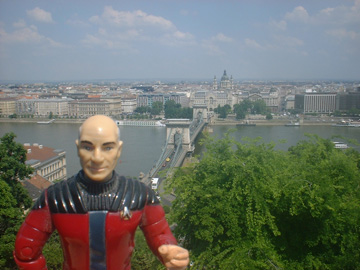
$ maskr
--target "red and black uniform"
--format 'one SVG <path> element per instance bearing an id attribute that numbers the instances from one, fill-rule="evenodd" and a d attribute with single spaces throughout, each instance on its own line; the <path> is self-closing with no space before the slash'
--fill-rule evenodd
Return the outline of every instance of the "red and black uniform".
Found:
<path id="1" fill-rule="evenodd" d="M 177 244 L 176 240 L 172 234 L 165 218 L 164 211 L 152 190 L 141 182 L 120 176 L 114 172 L 112 179 L 104 183 L 92 181 L 86 178 L 82 170 L 76 175 L 69 179 L 50 186 L 39 198 L 20 229 L 16 238 L 14 256 L 16 262 L 20 269 L 29 270 L 47 269 L 45 259 L 42 253 L 42 248 L 54 230 L 58 230 L 62 244 L 64 257 L 63 270 L 108 270 L 131 269 L 131 255 L 134 248 L 134 236 L 138 225 L 142 229 L 151 250 L 161 259 L 157 249 L 164 244 Z"/>

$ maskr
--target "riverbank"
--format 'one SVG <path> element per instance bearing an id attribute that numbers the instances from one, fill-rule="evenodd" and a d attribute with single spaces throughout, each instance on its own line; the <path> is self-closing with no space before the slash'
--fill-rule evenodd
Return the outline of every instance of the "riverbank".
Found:
<path id="1" fill-rule="evenodd" d="M 235 126 L 241 124 L 239 125 L 246 126 L 252 126 L 256 125 L 263 126 L 284 126 L 289 123 L 290 123 L 290 120 L 275 119 L 271 120 L 251 120 L 251 124 L 247 125 L 242 123 L 244 122 L 243 121 L 229 120 L 223 120 L 217 119 L 219 120 L 214 120 L 208 125 L 211 126 L 219 126 L 223 125 L 226 126 L 231 125 Z M 316 126 L 323 125 L 321 126 L 328 125 L 332 125 L 336 122 L 329 122 L 313 120 L 305 120 L 300 124 L 303 125 L 309 126 L 314 125 L 318 125 Z"/>
<path id="2" fill-rule="evenodd" d="M 251 120 L 251 124 L 262 126 L 283 126 L 291 122 L 287 119 L 273 119 L 271 120 Z M 34 123 L 41 122 L 50 121 L 50 119 L 44 118 L 18 118 L 14 119 L 6 118 L 0 118 L 0 122 L 9 123 Z M 243 120 L 216 119 L 212 119 L 208 126 L 220 126 L 224 125 L 231 126 L 235 126 L 243 123 Z M 316 126 L 333 125 L 338 120 L 331 119 L 335 121 L 323 121 L 320 119 L 312 119 L 310 120 L 304 119 L 301 125 L 312 126 Z M 85 119 L 56 119 L 52 124 L 60 123 L 73 124 L 79 124 L 83 123 Z"/>

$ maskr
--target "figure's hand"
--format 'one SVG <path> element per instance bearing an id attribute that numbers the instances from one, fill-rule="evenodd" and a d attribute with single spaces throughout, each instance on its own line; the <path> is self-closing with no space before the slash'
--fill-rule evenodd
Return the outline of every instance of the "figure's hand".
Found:
<path id="1" fill-rule="evenodd" d="M 189 263 L 189 254 L 187 250 L 181 247 L 174 245 L 161 245 L 158 250 L 163 259 L 164 264 L 167 269 L 170 270 L 181 270 L 186 269 Z"/>

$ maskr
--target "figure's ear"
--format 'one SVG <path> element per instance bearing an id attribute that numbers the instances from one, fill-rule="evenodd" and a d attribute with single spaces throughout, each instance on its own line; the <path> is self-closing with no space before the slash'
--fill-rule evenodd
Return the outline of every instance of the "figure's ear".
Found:
<path id="1" fill-rule="evenodd" d="M 77 147 L 77 153 L 79 157 L 79 140 L 77 139 L 76 138 L 75 143 Z"/>
<path id="2" fill-rule="evenodd" d="M 123 143 L 123 141 L 119 141 L 118 144 L 118 150 L 117 157 L 118 159 L 121 155 Z"/>

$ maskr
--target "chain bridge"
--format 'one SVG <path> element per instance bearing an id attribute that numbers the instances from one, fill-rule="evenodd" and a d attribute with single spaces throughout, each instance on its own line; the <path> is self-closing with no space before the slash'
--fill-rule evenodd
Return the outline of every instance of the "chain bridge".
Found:
<path id="1" fill-rule="evenodd" d="M 194 143 L 198 135 L 200 134 L 204 127 L 208 122 L 208 114 L 206 106 L 194 106 L 193 111 L 193 120 L 185 119 L 166 119 L 166 141 L 161 154 L 158 160 L 149 173 L 142 178 L 142 181 L 148 184 L 151 180 L 150 179 L 157 176 L 161 170 L 165 170 L 168 174 L 172 171 L 168 169 L 181 166 L 186 156 L 191 155 L 195 148 Z"/>

